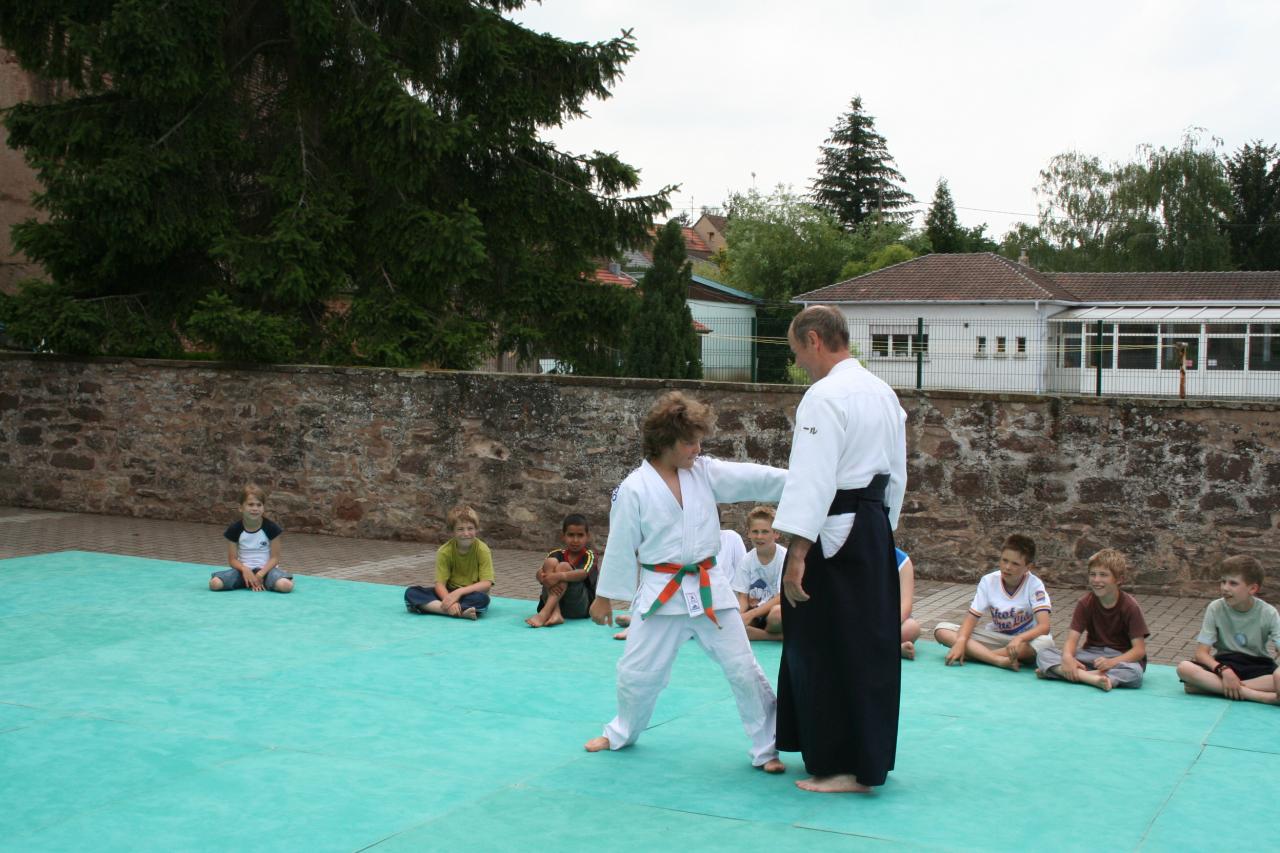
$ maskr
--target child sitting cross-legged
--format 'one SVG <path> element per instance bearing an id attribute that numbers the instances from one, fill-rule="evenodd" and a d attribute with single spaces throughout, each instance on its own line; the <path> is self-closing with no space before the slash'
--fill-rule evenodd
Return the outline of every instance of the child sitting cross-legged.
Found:
<path id="1" fill-rule="evenodd" d="M 1037 675 L 1043 678 L 1060 679 L 1090 685 L 1108 692 L 1114 686 L 1137 688 L 1141 685 L 1146 665 L 1146 641 L 1149 631 L 1140 607 L 1132 595 L 1120 589 L 1127 577 L 1127 559 L 1115 549 L 1103 549 L 1091 556 L 1087 563 L 1089 591 L 1078 602 L 1073 613 L 1068 637 L 1064 649 L 1046 648 L 1039 651 L 1037 657 Z M 1087 644 L 1081 646 L 1082 636 L 1087 637 Z"/>
<path id="2" fill-rule="evenodd" d="M 476 513 L 470 506 L 456 506 L 447 514 L 447 521 L 453 536 L 437 550 L 434 586 L 413 586 L 406 588 L 404 596 L 407 609 L 412 613 L 444 615 L 474 620 L 488 609 L 490 599 L 488 592 L 493 585 L 494 573 L 491 552 L 487 545 L 478 538 L 479 521 Z"/>

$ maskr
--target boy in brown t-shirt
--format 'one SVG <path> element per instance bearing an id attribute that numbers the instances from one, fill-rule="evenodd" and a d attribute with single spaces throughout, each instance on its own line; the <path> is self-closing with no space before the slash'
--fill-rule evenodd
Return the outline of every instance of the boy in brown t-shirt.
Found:
<path id="1" fill-rule="evenodd" d="M 1103 549 L 1088 559 L 1088 582 L 1091 590 L 1075 606 L 1066 643 L 1062 651 L 1052 647 L 1040 650 L 1037 655 L 1037 675 L 1043 678 L 1059 679 L 1088 684 L 1108 692 L 1114 686 L 1137 687 L 1141 685 L 1146 663 L 1145 639 L 1150 633 L 1137 601 L 1119 587 L 1126 580 L 1127 562 L 1123 554 L 1113 549 Z M 1087 635 L 1087 645 L 1080 647 L 1082 633 Z"/>

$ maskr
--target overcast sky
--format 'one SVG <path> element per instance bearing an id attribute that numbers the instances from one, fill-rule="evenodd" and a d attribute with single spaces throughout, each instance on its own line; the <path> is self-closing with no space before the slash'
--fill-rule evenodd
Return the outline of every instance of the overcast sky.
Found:
<path id="1" fill-rule="evenodd" d="M 940 177 L 948 179 L 963 224 L 985 223 L 997 239 L 1018 219 L 1035 219 L 1038 173 L 1055 154 L 1074 149 L 1110 160 L 1129 160 L 1140 143 L 1176 146 L 1189 126 L 1205 127 L 1230 153 L 1254 138 L 1280 144 L 1280 3 L 1089 0 L 1066 2 L 784 0 L 546 0 L 512 15 L 527 26 L 569 40 L 599 41 L 632 28 L 639 50 L 609 100 L 588 105 L 590 116 L 547 134 L 567 151 L 611 150 L 642 170 L 643 192 L 679 183 L 676 210 L 722 204 L 730 192 L 788 184 L 804 192 L 815 175 L 819 147 L 854 95 L 860 95 L 923 212 Z"/>

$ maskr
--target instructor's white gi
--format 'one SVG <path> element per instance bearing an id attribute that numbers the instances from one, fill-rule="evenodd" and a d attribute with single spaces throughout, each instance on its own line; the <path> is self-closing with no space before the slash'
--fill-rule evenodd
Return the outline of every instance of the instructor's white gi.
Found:
<path id="1" fill-rule="evenodd" d="M 683 507 L 648 460 L 630 473 L 614 493 L 607 544 L 596 595 L 631 602 L 632 622 L 617 670 L 618 715 L 603 729 L 612 750 L 633 744 L 647 726 L 658 697 L 667 684 L 676 655 L 684 642 L 695 636 L 705 652 L 721 666 L 731 686 L 751 747 L 752 764 L 761 765 L 778 756 L 775 746 L 776 698 L 752 651 L 728 577 L 719 564 L 709 571 L 713 608 L 722 628 L 718 628 L 702 611 L 697 597 L 697 576 L 686 577 L 681 590 L 647 619 L 641 618 L 673 576 L 637 568 L 637 564 L 695 564 L 720 551 L 719 502 L 777 502 L 786 480 L 785 470 L 749 463 L 727 462 L 700 455 L 691 469 L 678 471 Z"/>

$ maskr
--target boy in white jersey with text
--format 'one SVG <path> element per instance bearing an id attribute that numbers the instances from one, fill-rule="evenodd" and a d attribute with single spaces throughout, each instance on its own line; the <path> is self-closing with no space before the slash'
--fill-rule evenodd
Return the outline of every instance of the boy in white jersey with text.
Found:
<path id="1" fill-rule="evenodd" d="M 1033 662 L 1039 650 L 1053 646 L 1050 630 L 1050 600 L 1044 585 L 1032 572 L 1036 549 L 1034 541 L 1025 535 L 1012 534 L 1002 544 L 999 569 L 980 578 L 974 598 L 962 625 L 948 622 L 940 623 L 934 630 L 935 640 L 951 649 L 945 657 L 945 665 L 962 665 L 967 657 L 998 667 L 1018 670 L 1024 662 Z M 992 621 L 980 628 L 977 621 L 985 615 Z"/>
<path id="2" fill-rule="evenodd" d="M 783 637 L 781 610 L 781 582 L 787 549 L 777 544 L 779 535 L 772 527 L 775 509 L 765 506 L 756 506 L 748 514 L 748 536 L 754 547 L 747 553 L 732 580 L 731 586 L 738 598 L 748 637 L 752 640 L 782 641 Z"/>

